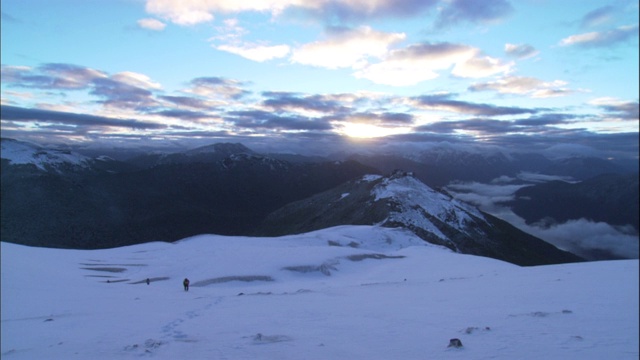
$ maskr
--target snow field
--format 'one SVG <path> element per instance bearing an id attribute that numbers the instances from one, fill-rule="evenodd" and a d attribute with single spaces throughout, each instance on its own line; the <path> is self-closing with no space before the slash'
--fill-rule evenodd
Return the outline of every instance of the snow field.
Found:
<path id="1" fill-rule="evenodd" d="M 124 359 L 145 357 L 159 359 L 442 359 L 638 359 L 638 260 L 610 261 L 523 268 L 493 259 L 458 254 L 423 242 L 406 231 L 366 226 L 343 226 L 310 233 L 276 238 L 238 238 L 204 235 L 186 239 L 174 244 L 151 243 L 107 250 L 67 250 L 32 248 L 2 242 L 2 359 Z M 462 339 L 462 349 L 447 348 L 450 338 Z M 182 278 L 188 277 L 193 285 L 188 293 L 182 290 Z M 366 254 L 385 255 L 381 258 L 362 258 Z M 149 285 L 140 282 L 147 278 L 158 279 Z"/>

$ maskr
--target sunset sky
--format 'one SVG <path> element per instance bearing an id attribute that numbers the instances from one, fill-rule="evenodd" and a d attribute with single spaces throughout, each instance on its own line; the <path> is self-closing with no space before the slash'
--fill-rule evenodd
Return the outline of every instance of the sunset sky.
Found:
<path id="1" fill-rule="evenodd" d="M 2 0 L 1 57 L 2 136 L 42 143 L 91 144 L 125 146 L 192 146 L 223 142 L 239 142 L 262 149 L 302 152 L 329 152 L 348 145 L 373 144 L 380 147 L 419 146 L 436 143 L 485 144 L 515 149 L 546 149 L 556 145 L 605 152 L 611 156 L 638 157 L 639 95 L 638 0 L 312 0 Z"/>

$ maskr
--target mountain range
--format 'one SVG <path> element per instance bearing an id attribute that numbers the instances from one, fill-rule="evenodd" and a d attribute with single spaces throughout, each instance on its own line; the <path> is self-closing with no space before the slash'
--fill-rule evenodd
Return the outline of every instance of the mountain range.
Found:
<path id="1" fill-rule="evenodd" d="M 102 155 L 83 155 L 77 151 L 49 148 L 10 139 L 2 139 L 2 240 L 36 246 L 86 249 L 105 248 L 155 241 L 174 241 L 197 234 L 210 233 L 225 235 L 280 235 L 345 224 L 375 224 L 409 229 L 426 241 L 445 246 L 459 252 L 488 256 L 524 265 L 577 261 L 578 258 L 469 205 L 455 200 L 439 189 L 452 180 L 482 180 L 543 167 L 557 174 L 569 172 L 579 178 L 600 171 L 621 174 L 629 173 L 628 169 L 596 159 L 562 159 L 576 166 L 562 167 L 559 162 L 536 155 L 479 154 L 447 152 L 401 156 L 348 155 L 337 158 L 311 158 L 288 154 L 260 154 L 240 144 L 217 144 L 175 153 L 147 153 L 121 160 Z M 637 207 L 637 201 L 618 202 L 611 205 Z M 521 162 L 523 157 L 536 160 Z M 399 168 L 407 171 L 392 171 Z"/>
<path id="2" fill-rule="evenodd" d="M 248 232 L 268 213 L 288 203 L 314 194 L 375 170 L 353 161 L 312 163 L 292 163 L 254 154 L 239 145 L 221 145 L 198 151 L 172 156 L 148 156 L 125 163 L 107 158 L 89 159 L 77 154 L 64 154 L 68 158 L 75 155 L 71 161 L 58 161 L 58 154 L 28 144 L 2 140 L 2 240 L 29 245 L 71 248 L 102 248 L 154 241 L 174 241 L 200 233 L 236 235 Z M 21 154 L 10 159 L 13 154 Z M 48 162 L 42 159 L 54 159 Z"/>

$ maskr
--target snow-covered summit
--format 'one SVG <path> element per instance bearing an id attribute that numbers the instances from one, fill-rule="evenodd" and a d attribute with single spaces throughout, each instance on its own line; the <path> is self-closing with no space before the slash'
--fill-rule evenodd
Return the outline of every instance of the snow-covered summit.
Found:
<path id="1" fill-rule="evenodd" d="M 33 164 L 40 170 L 59 169 L 62 165 L 67 165 L 83 167 L 88 167 L 92 159 L 82 155 L 65 149 L 45 148 L 31 143 L 10 139 L 3 138 L 0 143 L 1 149 L 1 158 L 9 160 L 13 164 Z"/>
<path id="2" fill-rule="evenodd" d="M 487 221 L 478 209 L 465 203 L 455 200 L 451 196 L 436 191 L 416 178 L 411 173 L 397 172 L 389 177 L 383 178 L 381 182 L 373 188 L 372 193 L 375 197 L 375 201 L 387 198 L 391 199 L 399 205 L 399 209 L 391 213 L 391 219 L 412 222 L 418 221 L 423 223 L 428 220 L 424 218 L 424 212 L 463 231 L 468 224 L 475 221 L 471 216 Z M 435 228 L 434 232 L 442 238 L 447 238 Z"/>

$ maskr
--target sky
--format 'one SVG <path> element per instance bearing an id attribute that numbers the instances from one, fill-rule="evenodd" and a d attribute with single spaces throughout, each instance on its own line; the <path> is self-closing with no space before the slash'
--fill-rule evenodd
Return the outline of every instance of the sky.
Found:
<path id="1" fill-rule="evenodd" d="M 621 359 L 639 359 L 638 260 L 603 261 L 528 267 L 521 267 L 493 259 L 455 253 L 443 247 L 428 244 L 406 230 L 366 226 L 341 226 L 310 233 L 274 238 L 255 238 L 202 235 L 171 243 L 156 242 L 103 250 L 70 250 L 29 247 L 1 242 L 1 353 L 3 359 L 140 359 L 355 359 L 489 359 Z M 453 337 L 461 340 L 463 348 L 447 347 Z M 182 281 L 186 276 L 192 282 L 188 293 L 183 290 Z"/>
<path id="2" fill-rule="evenodd" d="M 442 142 L 501 146 L 516 149 L 541 150 L 560 143 L 604 150 L 616 148 L 618 155 L 638 159 L 639 94 L 638 2 L 634 0 L 593 1 L 511 0 L 263 0 L 240 1 L 220 0 L 2 0 L 1 63 L 2 136 L 35 142 L 126 146 L 157 145 L 192 146 L 223 142 L 240 142 L 248 146 L 294 152 L 325 152 L 345 146 L 391 147 L 395 144 L 421 145 Z"/>

